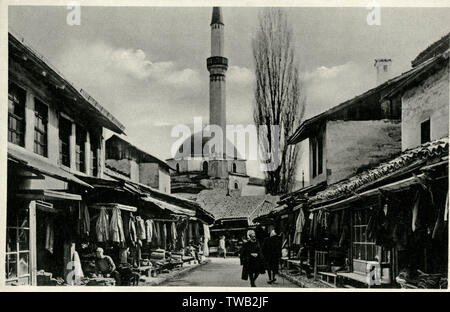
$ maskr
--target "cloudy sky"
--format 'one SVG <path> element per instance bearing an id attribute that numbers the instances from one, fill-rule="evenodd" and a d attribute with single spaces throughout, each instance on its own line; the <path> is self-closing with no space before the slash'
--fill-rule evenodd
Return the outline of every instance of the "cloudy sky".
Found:
<path id="1" fill-rule="evenodd" d="M 206 60 L 210 52 L 210 28 L 211 8 L 81 7 L 81 25 L 70 26 L 66 23 L 67 7 L 37 7 L 9 7 L 9 27 L 44 56 L 71 81 L 78 87 L 85 89 L 126 126 L 127 140 L 163 159 L 169 158 L 171 145 L 178 139 L 171 137 L 171 128 L 177 124 L 192 124 L 194 116 L 202 116 L 207 123 L 209 102 L 208 91 L 209 76 L 206 67 Z M 394 75 L 408 70 L 412 59 L 427 46 L 450 31 L 450 9 L 381 8 L 381 25 L 369 26 L 365 20 L 369 11 L 365 8 L 290 8 L 288 12 L 293 28 L 297 55 L 305 82 L 305 90 L 307 98 L 306 117 L 310 117 L 375 86 L 374 58 L 391 58 L 393 62 L 392 71 Z M 252 124 L 252 111 L 254 82 L 251 40 L 257 26 L 258 8 L 235 8 L 227 7 L 222 9 L 225 25 L 225 54 L 229 59 L 230 66 L 227 75 L 227 123 L 232 124 Z M 261 176 L 257 166 L 249 163 L 249 174 Z"/>

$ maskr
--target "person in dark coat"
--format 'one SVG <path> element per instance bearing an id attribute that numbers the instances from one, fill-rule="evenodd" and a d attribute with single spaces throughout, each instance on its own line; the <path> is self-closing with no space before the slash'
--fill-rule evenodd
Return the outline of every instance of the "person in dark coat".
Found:
<path id="1" fill-rule="evenodd" d="M 249 240 L 243 244 L 240 254 L 241 262 L 243 266 L 242 277 L 245 281 L 249 277 L 251 287 L 256 287 L 255 283 L 258 276 L 265 273 L 263 258 L 261 249 L 260 245 L 256 239 L 255 231 L 249 230 L 247 234 Z"/>
<path id="2" fill-rule="evenodd" d="M 281 251 L 282 247 L 281 238 L 277 234 L 275 230 L 272 230 L 269 237 L 264 240 L 263 249 L 263 255 L 269 279 L 268 282 L 270 284 L 276 282 L 276 274 L 278 274 L 279 265 L 281 257 Z"/>

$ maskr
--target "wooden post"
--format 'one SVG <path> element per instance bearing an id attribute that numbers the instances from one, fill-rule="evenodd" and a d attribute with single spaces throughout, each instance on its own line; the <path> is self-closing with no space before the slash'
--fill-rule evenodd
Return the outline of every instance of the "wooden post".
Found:
<path id="1" fill-rule="evenodd" d="M 36 251 L 37 253 L 36 236 L 36 202 L 32 200 L 29 204 L 29 242 L 30 258 L 29 269 L 31 276 L 31 285 L 36 286 L 37 284 L 37 256 Z"/>

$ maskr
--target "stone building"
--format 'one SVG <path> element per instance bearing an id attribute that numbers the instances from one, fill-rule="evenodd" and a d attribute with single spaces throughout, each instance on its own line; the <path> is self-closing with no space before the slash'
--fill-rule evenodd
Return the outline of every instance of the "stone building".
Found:
<path id="1" fill-rule="evenodd" d="M 67 260 L 70 256 L 76 230 L 76 219 L 83 204 L 83 196 L 93 189 L 91 185 L 82 180 L 87 177 L 101 179 L 104 175 L 105 154 L 104 133 L 105 128 L 120 134 L 125 130 L 123 125 L 83 90 L 79 91 L 30 46 L 10 32 L 8 41 L 9 55 L 8 86 L 8 153 L 6 253 L 6 285 L 38 285 L 38 270 L 45 270 L 62 273 Z"/>
<path id="2" fill-rule="evenodd" d="M 140 149 L 119 137 L 115 135 L 106 140 L 106 155 L 105 157 L 106 167 L 120 174 L 124 175 L 133 181 L 149 186 L 162 192 L 170 194 L 171 187 L 170 172 L 174 170 L 167 163 Z"/>

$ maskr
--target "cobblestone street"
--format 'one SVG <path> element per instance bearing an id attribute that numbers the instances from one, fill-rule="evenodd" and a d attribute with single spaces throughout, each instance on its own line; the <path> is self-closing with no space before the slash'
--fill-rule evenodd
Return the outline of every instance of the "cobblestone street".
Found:
<path id="1" fill-rule="evenodd" d="M 191 272 L 176 279 L 170 280 L 160 285 L 163 286 L 192 286 L 196 287 L 201 286 L 208 287 L 249 287 L 249 281 L 245 281 L 241 279 L 241 274 L 242 268 L 239 263 L 239 258 L 229 258 L 225 259 L 221 258 L 210 258 L 211 262 L 194 270 Z M 267 274 L 259 276 L 256 282 L 257 287 L 286 288 L 298 288 L 298 286 L 281 277 L 277 277 L 277 283 L 271 285 L 267 283 Z"/>

